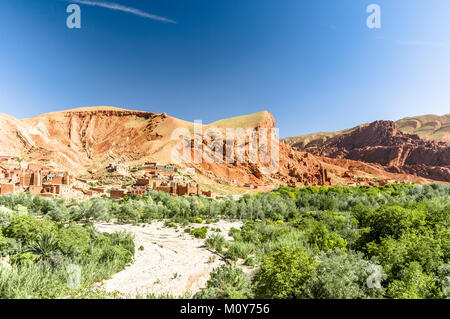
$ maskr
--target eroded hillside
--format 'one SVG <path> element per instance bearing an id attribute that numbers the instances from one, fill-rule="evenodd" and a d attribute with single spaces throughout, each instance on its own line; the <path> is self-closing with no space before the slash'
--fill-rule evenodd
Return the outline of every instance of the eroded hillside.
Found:
<path id="1" fill-rule="evenodd" d="M 203 151 L 211 151 L 216 145 L 203 135 L 208 129 L 216 128 L 226 136 L 226 129 L 255 129 L 259 132 L 266 128 L 269 132 L 275 127 L 275 120 L 268 111 L 221 120 L 201 127 L 199 132 L 194 132 L 194 123 L 184 121 L 164 114 L 129 110 L 112 107 L 90 107 L 45 114 L 29 119 L 18 119 L 5 115 L 0 115 L 0 122 L 2 129 L 0 133 L 0 154 L 20 157 L 26 160 L 37 161 L 49 166 L 67 169 L 77 175 L 94 170 L 103 169 L 111 163 L 122 163 L 129 167 L 151 161 L 169 164 L 173 162 L 173 150 L 179 141 L 175 132 L 183 131 L 191 134 L 192 143 L 196 136 L 200 138 Z M 354 183 L 355 176 L 373 179 L 392 179 L 400 181 L 426 182 L 428 180 L 415 176 L 392 171 L 388 172 L 380 165 L 336 160 L 320 157 L 327 154 L 318 153 L 319 157 L 308 153 L 299 151 L 281 142 L 279 148 L 279 155 L 275 164 L 273 157 L 269 162 L 276 165 L 277 170 L 269 174 L 264 174 L 264 168 L 268 165 L 259 158 L 256 162 L 249 161 L 228 163 L 225 161 L 209 163 L 203 159 L 201 163 L 183 162 L 179 164 L 197 168 L 203 181 L 220 184 L 241 186 L 245 184 L 277 186 L 281 184 L 296 185 L 325 185 Z M 270 149 L 272 142 L 268 142 L 257 147 Z M 248 138 L 245 142 L 246 159 L 248 159 Z M 225 155 L 227 146 L 222 147 Z"/>

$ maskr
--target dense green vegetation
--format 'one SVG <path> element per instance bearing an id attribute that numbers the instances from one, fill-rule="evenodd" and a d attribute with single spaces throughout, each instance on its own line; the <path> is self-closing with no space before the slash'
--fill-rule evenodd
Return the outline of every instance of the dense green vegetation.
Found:
<path id="1" fill-rule="evenodd" d="M 198 298 L 444 298 L 449 295 L 450 273 L 449 257 L 450 251 L 450 187 L 438 184 L 424 185 L 397 185 L 380 187 L 310 187 L 293 189 L 284 187 L 272 192 L 244 196 L 238 201 L 228 198 L 217 200 L 201 197 L 177 197 L 157 192 L 151 192 L 141 197 L 133 196 L 122 201 L 103 197 L 80 203 L 62 200 L 49 200 L 25 195 L 0 197 L 0 255 L 11 257 L 12 270 L 0 269 L 0 297 L 51 297 L 74 293 L 64 288 L 64 265 L 71 263 L 82 265 L 83 271 L 92 275 L 82 277 L 86 286 L 119 270 L 131 260 L 134 250 L 132 239 L 126 234 L 98 234 L 90 223 L 96 220 L 137 224 L 166 219 L 171 226 L 210 222 L 219 218 L 243 219 L 244 227 L 230 230 L 233 240 L 228 240 L 208 227 L 189 230 L 194 237 L 206 238 L 205 244 L 229 260 L 255 267 L 255 276 L 248 276 L 239 268 L 228 266 L 220 268 L 213 272 L 205 290 L 197 294 Z M 37 285 L 23 279 L 32 277 L 30 272 L 46 278 Z"/>
<path id="2" fill-rule="evenodd" d="M 277 196 L 282 199 L 269 204 L 278 209 L 270 211 L 271 218 L 259 220 L 248 220 L 241 230 L 233 229 L 229 233 L 235 240 L 227 241 L 219 235 L 210 236 L 206 241 L 207 245 L 231 260 L 243 259 L 245 264 L 258 266 L 252 285 L 252 296 L 260 298 L 449 298 L 450 270 L 449 260 L 450 252 L 450 187 L 441 185 L 389 185 L 384 187 L 363 187 L 353 188 L 331 187 L 312 187 L 297 189 L 282 188 L 269 195 L 262 195 L 247 199 L 249 203 L 260 200 L 266 196 Z"/>
<path id="3" fill-rule="evenodd" d="M 120 232 L 109 234 L 97 232 L 92 224 L 88 223 L 81 226 L 74 223 L 58 223 L 50 219 L 28 213 L 25 206 L 15 206 L 18 210 L 13 210 L 0 205 L 0 257 L 8 257 L 11 267 L 0 267 L 0 298 L 41 298 L 86 297 L 89 291 L 85 289 L 91 287 L 93 283 L 109 277 L 124 268 L 126 264 L 130 263 L 134 254 L 134 244 L 133 239 L 128 233 Z M 71 268 L 79 271 L 79 277 L 71 277 Z M 73 285 L 68 284 L 72 279 Z"/>

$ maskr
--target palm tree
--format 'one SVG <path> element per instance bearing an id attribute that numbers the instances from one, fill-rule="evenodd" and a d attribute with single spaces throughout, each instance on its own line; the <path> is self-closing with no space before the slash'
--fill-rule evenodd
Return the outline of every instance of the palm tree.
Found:
<path id="1" fill-rule="evenodd" d="M 37 261 L 45 261 L 49 259 L 51 252 L 53 252 L 56 248 L 56 241 L 55 237 L 52 233 L 48 232 L 46 232 L 38 235 L 38 240 L 33 243 L 30 248 L 30 251 L 37 256 Z"/>

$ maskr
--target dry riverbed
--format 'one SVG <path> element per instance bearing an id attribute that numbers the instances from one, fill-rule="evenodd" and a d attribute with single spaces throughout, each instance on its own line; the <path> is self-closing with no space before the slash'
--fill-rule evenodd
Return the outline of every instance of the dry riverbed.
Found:
<path id="1" fill-rule="evenodd" d="M 184 232 L 184 228 L 179 227 L 178 231 L 173 228 L 165 227 L 163 222 L 154 222 L 145 226 L 120 225 L 109 223 L 97 223 L 96 228 L 102 232 L 127 231 L 135 235 L 135 244 L 136 250 L 134 263 L 108 280 L 104 281 L 101 288 L 109 292 L 119 292 L 129 299 L 138 296 L 144 297 L 148 294 L 152 293 L 156 295 L 169 294 L 173 296 L 182 296 L 188 293 L 194 294 L 204 287 L 211 271 L 225 262 L 218 256 L 204 247 L 204 240 L 194 238 L 189 234 Z M 220 229 L 223 236 L 228 239 L 228 233 L 231 228 L 240 228 L 243 224 L 239 222 L 220 221 L 206 226 Z M 201 227 L 206 225 L 195 224 L 190 227 Z M 213 234 L 211 230 L 207 234 Z"/>

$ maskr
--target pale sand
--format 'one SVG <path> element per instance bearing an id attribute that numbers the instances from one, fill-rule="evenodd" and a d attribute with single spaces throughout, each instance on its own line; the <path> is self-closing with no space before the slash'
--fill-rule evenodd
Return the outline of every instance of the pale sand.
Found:
<path id="1" fill-rule="evenodd" d="M 125 230 L 135 235 L 135 262 L 124 270 L 116 274 L 110 279 L 103 282 L 102 288 L 109 292 L 117 291 L 123 294 L 128 298 L 133 298 L 137 296 L 145 297 L 149 292 L 157 295 L 169 294 L 175 297 L 182 296 L 186 293 L 194 294 L 205 287 L 211 271 L 215 268 L 225 263 L 220 257 L 206 248 L 202 239 L 197 239 L 184 232 L 184 228 L 179 227 L 178 232 L 173 228 L 165 227 L 163 222 L 154 222 L 146 227 L 127 225 L 119 225 L 107 223 L 96 224 L 96 228 L 102 232 L 111 232 Z M 229 239 L 228 233 L 231 228 L 241 228 L 242 222 L 221 221 L 207 226 L 211 228 L 219 228 L 223 236 Z M 194 224 L 190 227 L 201 227 L 205 225 Z M 207 236 L 212 235 L 213 231 L 209 230 Z M 139 250 L 140 246 L 144 246 L 144 250 Z"/>

